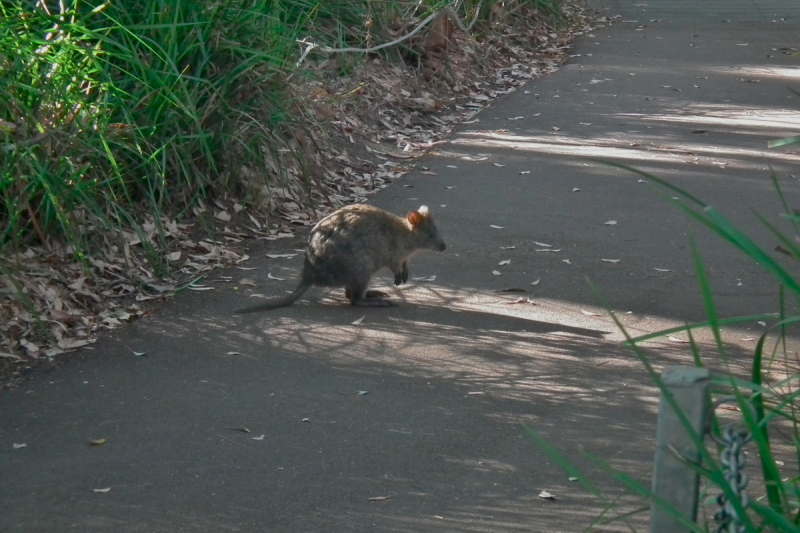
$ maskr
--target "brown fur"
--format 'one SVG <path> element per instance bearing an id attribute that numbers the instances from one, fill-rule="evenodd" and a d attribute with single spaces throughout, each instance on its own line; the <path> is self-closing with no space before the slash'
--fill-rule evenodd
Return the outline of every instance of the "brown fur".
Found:
<path id="1" fill-rule="evenodd" d="M 367 290 L 372 276 L 385 267 L 395 274 L 395 284 L 400 285 L 408 280 L 408 261 L 417 253 L 424 250 L 444 251 L 446 247 L 433 221 L 432 215 L 426 206 L 411 212 L 404 218 L 369 205 L 358 204 L 339 209 L 319 222 L 312 230 L 306 250 L 303 270 L 299 285 L 292 294 L 234 312 L 247 313 L 272 309 L 289 305 L 298 299 L 312 286 L 343 286 L 351 304 L 363 306 L 387 306 L 391 304 L 384 294 Z"/>

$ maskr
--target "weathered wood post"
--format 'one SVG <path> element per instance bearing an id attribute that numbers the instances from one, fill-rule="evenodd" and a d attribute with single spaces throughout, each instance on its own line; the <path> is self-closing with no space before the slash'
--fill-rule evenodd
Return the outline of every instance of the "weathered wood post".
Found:
<path id="1" fill-rule="evenodd" d="M 652 487 L 653 493 L 691 521 L 695 521 L 698 507 L 699 475 L 684 462 L 700 462 L 700 453 L 695 443 L 670 405 L 662 395 L 660 403 L 657 427 L 653 482 Z M 662 375 L 662 381 L 697 434 L 702 436 L 705 431 L 710 403 L 709 391 L 710 373 L 707 369 L 684 366 L 673 366 L 664 368 Z M 650 533 L 682 533 L 690 530 L 680 526 L 678 521 L 653 502 L 651 507 L 650 526 Z M 683 459 L 677 457 L 676 451 Z"/>

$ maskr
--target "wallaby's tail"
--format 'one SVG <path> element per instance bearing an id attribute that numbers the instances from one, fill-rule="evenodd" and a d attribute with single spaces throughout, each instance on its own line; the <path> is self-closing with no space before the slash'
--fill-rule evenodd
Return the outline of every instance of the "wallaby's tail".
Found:
<path id="1" fill-rule="evenodd" d="M 272 299 L 264 303 L 253 306 L 235 310 L 234 313 L 240 314 L 264 311 L 286 306 L 290 305 L 300 298 L 314 283 L 304 277 L 297 288 L 290 294 L 283 297 Z"/>

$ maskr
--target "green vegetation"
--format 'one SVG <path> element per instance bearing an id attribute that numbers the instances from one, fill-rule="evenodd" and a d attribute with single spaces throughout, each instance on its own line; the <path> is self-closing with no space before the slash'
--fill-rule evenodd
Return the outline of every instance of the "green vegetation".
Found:
<path id="1" fill-rule="evenodd" d="M 644 177 L 668 190 L 670 196 L 679 195 L 681 202 L 669 201 L 692 218 L 735 247 L 771 274 L 781 285 L 777 313 L 721 319 L 716 308 L 710 284 L 699 249 L 692 240 L 692 248 L 699 285 L 707 316 L 707 321 L 632 338 L 597 289 L 593 289 L 627 339 L 626 343 L 642 363 L 650 377 L 663 393 L 666 389 L 658 372 L 641 346 L 646 341 L 682 332 L 687 333 L 696 366 L 705 366 L 711 356 L 728 370 L 725 375 L 715 375 L 712 382 L 714 398 L 731 397 L 740 409 L 741 424 L 754 437 L 748 449 L 757 451 L 758 458 L 749 460 L 748 472 L 753 479 L 760 479 L 761 483 L 750 483 L 750 502 L 746 509 L 735 495 L 725 478 L 719 456 L 719 447 L 692 429 L 685 416 L 679 415 L 700 452 L 702 465 L 686 464 L 701 474 L 706 492 L 706 506 L 700 510 L 708 515 L 707 523 L 692 524 L 682 519 L 687 531 L 716 531 L 717 525 L 709 520 L 717 509 L 714 498 L 722 492 L 742 519 L 742 530 L 751 533 L 765 531 L 800 532 L 800 478 L 796 474 L 800 461 L 800 414 L 797 401 L 800 396 L 800 356 L 787 337 L 788 328 L 800 322 L 800 316 L 789 311 L 793 306 L 786 301 L 787 294 L 800 304 L 800 281 L 794 273 L 732 224 L 714 208 L 688 192 L 656 176 L 622 165 L 610 164 Z M 722 337 L 721 327 L 751 324 L 757 321 L 772 322 L 760 338 L 753 354 L 750 375 L 746 380 L 736 376 Z M 620 503 L 607 498 L 561 454 L 545 441 L 531 428 L 527 428 L 530 436 L 569 473 L 579 478 L 583 486 L 608 506 L 596 523 L 625 520 L 626 516 L 614 517 L 612 512 Z M 793 235 L 800 235 L 800 217 L 789 208 L 777 178 L 773 175 L 773 183 L 785 210 L 781 215 L 790 224 L 791 237 L 756 213 L 761 221 L 785 247 L 785 252 L 794 260 L 800 260 L 800 249 Z M 596 456 L 586 452 L 586 457 L 604 472 L 620 483 L 632 494 L 649 501 L 654 498 L 649 486 L 627 475 Z M 709 328 L 715 341 L 715 353 L 704 355 L 692 332 Z M 775 457 L 778 446 L 790 451 L 798 463 L 792 466 L 777 461 Z M 778 427 L 789 438 L 777 446 L 771 438 Z M 715 415 L 712 424 L 714 434 L 719 435 L 722 423 Z M 666 503 L 657 501 L 669 513 L 678 518 Z M 668 395 L 672 408 L 680 412 L 673 398 Z M 761 484 L 764 494 L 754 494 Z M 779 376 L 771 380 L 766 377 L 771 374 Z"/>
<path id="2" fill-rule="evenodd" d="M 198 199 L 235 191 L 241 182 L 238 175 L 242 166 L 263 167 L 263 149 L 275 150 L 287 143 L 289 128 L 299 117 L 285 91 L 286 65 L 290 62 L 297 29 L 286 22 L 287 17 L 268 2 L 224 2 L 220 3 L 170 2 L 163 0 L 100 4 L 95 6 L 75 1 L 59 13 L 33 8 L 27 2 L 3 3 L 0 25 L 0 83 L 10 89 L 0 94 L 0 117 L 2 129 L 2 203 L 0 244 L 19 246 L 36 239 L 44 242 L 49 236 L 66 237 L 77 251 L 92 244 L 85 224 L 98 224 L 106 228 L 127 228 L 141 220 L 140 208 L 148 212 L 157 223 L 165 212 L 189 207 Z"/>
<path id="3" fill-rule="evenodd" d="M 271 208 L 269 190 L 287 186 L 302 204 L 314 204 L 313 162 L 308 155 L 321 132 L 307 102 L 299 98 L 289 81 L 311 75 L 296 64 L 303 50 L 300 38 L 328 47 L 364 47 L 386 42 L 408 31 L 419 20 L 450 3 L 465 20 L 476 18 L 486 27 L 493 12 L 481 2 L 422 1 L 203 0 L 199 2 L 157 0 L 37 2 L 19 0 L 0 3 L 0 83 L 5 89 L 0 95 L 0 251 L 23 250 L 29 244 L 66 240 L 78 256 L 123 228 L 140 232 L 145 220 L 160 227 L 164 218 L 179 217 L 198 203 L 232 195 L 257 208 Z M 548 0 L 532 0 L 526 2 L 554 21 L 561 15 L 557 4 Z M 381 50 L 389 58 L 399 58 L 397 48 Z M 364 60 L 364 54 L 353 54 L 351 64 Z"/>

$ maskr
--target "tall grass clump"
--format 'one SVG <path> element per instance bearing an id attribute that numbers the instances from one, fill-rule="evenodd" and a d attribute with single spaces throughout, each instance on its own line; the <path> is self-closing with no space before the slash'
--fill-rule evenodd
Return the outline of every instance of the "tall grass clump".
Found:
<path id="1" fill-rule="evenodd" d="M 800 299 L 800 280 L 786 262 L 778 261 L 768 250 L 751 239 L 714 208 L 690 193 L 656 176 L 623 165 L 611 164 L 642 176 L 668 190 L 671 196 L 678 195 L 683 202 L 670 202 L 761 266 L 780 284 L 775 313 L 761 315 L 723 318 L 719 316 L 708 277 L 699 248 L 691 241 L 699 287 L 708 320 L 632 338 L 597 290 L 593 289 L 627 339 L 626 343 L 642 363 L 651 378 L 677 412 L 677 405 L 667 392 L 658 372 L 640 345 L 647 341 L 681 332 L 688 334 L 695 366 L 705 366 L 711 357 L 725 369 L 724 373 L 712 375 L 713 397 L 734 403 L 740 410 L 738 424 L 753 437 L 749 449 L 756 454 L 748 462 L 748 473 L 751 479 L 749 502 L 738 499 L 725 475 L 725 469 L 720 460 L 721 447 L 705 435 L 696 433 L 684 416 L 682 421 L 702 457 L 701 465 L 687 462 L 687 467 L 696 470 L 704 481 L 706 502 L 705 519 L 696 524 L 689 523 L 651 492 L 650 487 L 614 468 L 604 461 L 588 453 L 586 457 L 635 495 L 662 507 L 682 522 L 687 531 L 738 531 L 753 533 L 765 531 L 800 532 L 800 430 L 800 355 L 787 336 L 790 328 L 800 322 L 797 310 Z M 722 327 L 756 323 L 771 323 L 755 345 L 747 377 L 737 376 L 723 341 Z M 800 260 L 800 248 L 796 236 L 800 234 L 800 216 L 790 208 L 777 179 L 773 174 L 773 183 L 785 211 L 780 215 L 790 226 L 791 236 L 756 212 L 757 217 L 782 245 L 782 251 L 793 260 Z M 612 510 L 619 504 L 607 498 L 564 457 L 531 428 L 527 428 L 531 436 L 568 471 L 581 478 L 583 485 L 609 505 L 596 523 L 614 521 Z M 714 499 L 722 493 L 742 520 L 735 526 L 731 523 L 724 529 L 710 518 L 719 509 Z M 700 329 L 710 330 L 714 339 L 713 354 L 704 353 L 692 334 Z M 719 437 L 723 422 L 712 413 L 711 432 Z M 779 450 L 783 456 L 793 457 L 794 465 L 776 460 Z M 782 437 L 780 444 L 775 443 L 776 434 Z"/>
<path id="2" fill-rule="evenodd" d="M 231 192 L 244 195 L 242 175 L 258 175 L 267 183 L 280 184 L 284 175 L 265 176 L 265 159 L 291 143 L 302 118 L 283 82 L 296 47 L 297 25 L 289 24 L 280 3 L 236 0 L 202 1 L 133 0 L 124 2 L 74 2 L 5 2 L 0 5 L 0 83 L 6 89 L 0 93 L 0 198 L 0 245 L 22 246 L 34 239 L 45 243 L 52 237 L 64 237 L 79 251 L 91 237 L 87 223 L 112 228 L 127 227 L 140 218 L 141 207 L 157 221 L 164 212 L 188 208 L 200 198 Z"/>

